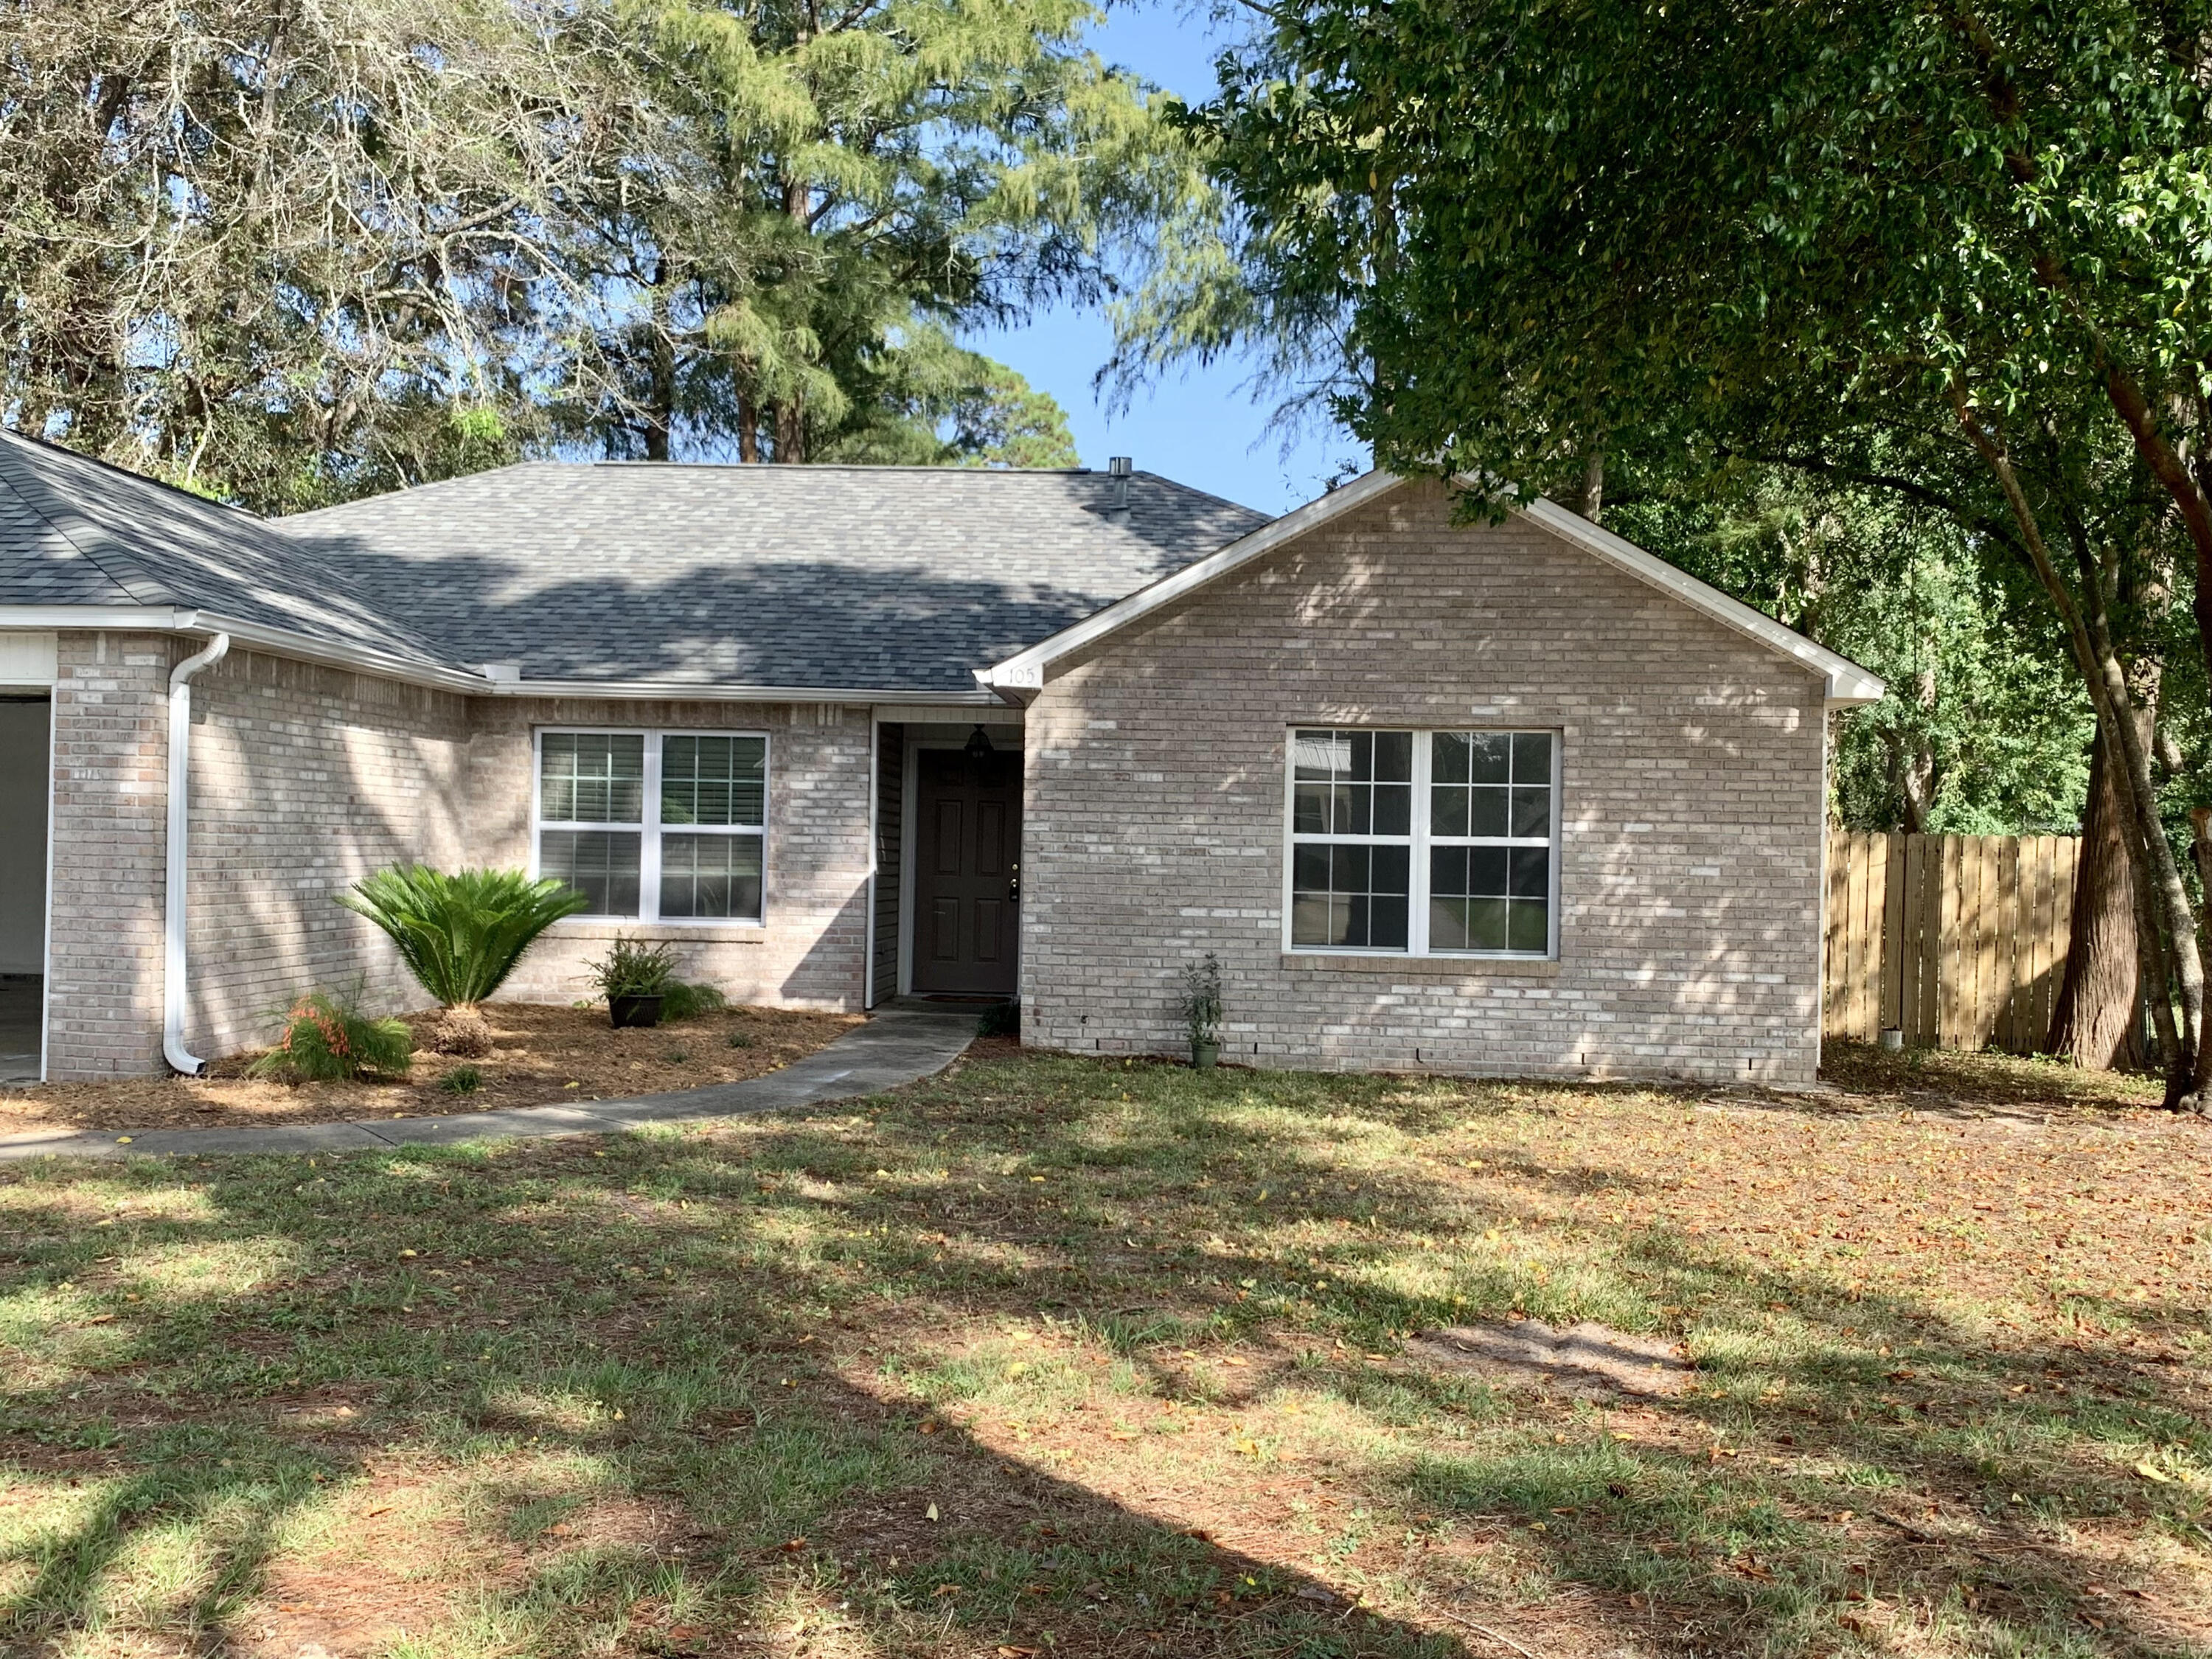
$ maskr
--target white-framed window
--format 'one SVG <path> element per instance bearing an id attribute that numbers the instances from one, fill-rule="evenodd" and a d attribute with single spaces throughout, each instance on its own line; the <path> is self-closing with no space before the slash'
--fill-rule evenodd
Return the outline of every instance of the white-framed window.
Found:
<path id="1" fill-rule="evenodd" d="M 1286 785 L 1285 946 L 1292 951 L 1426 956 L 1458 955 L 1547 957 L 1557 951 L 1561 745 L 1557 732 L 1540 730 L 1377 730 L 1297 727 L 1291 729 Z"/>
<path id="2" fill-rule="evenodd" d="M 769 739 L 764 733 L 540 728 L 536 734 L 533 836 L 534 874 L 566 881 L 588 895 L 591 915 L 667 922 L 761 922 L 763 914 Z"/>

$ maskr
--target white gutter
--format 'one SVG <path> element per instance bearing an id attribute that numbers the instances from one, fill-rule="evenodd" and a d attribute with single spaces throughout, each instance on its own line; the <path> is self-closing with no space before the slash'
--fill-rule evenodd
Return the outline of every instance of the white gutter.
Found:
<path id="1" fill-rule="evenodd" d="M 471 688 L 474 696 L 545 699 L 574 698 L 671 701 L 732 701 L 823 704 L 943 706 L 995 710 L 1000 700 L 989 691 L 702 684 L 678 681 L 587 681 L 517 678 L 481 681 Z"/>
<path id="2" fill-rule="evenodd" d="M 889 689 L 861 686 L 800 686 L 641 680 L 620 681 L 532 679 L 428 663 L 362 646 L 316 640 L 292 631 L 188 609 L 146 606 L 80 607 L 62 605 L 0 606 L 0 632 L 21 629 L 138 631 L 160 633 L 225 631 L 241 647 L 467 696 L 799 703 L 886 704 L 997 708 L 1001 700 L 989 690 Z"/>
<path id="3" fill-rule="evenodd" d="M 163 1051 L 167 1062 L 178 1073 L 194 1077 L 204 1072 L 205 1062 L 188 1051 L 182 1040 L 186 1006 L 186 905 L 189 842 L 188 798 L 191 716 L 190 680 L 203 669 L 223 659 L 232 643 L 228 633 L 217 633 L 204 648 L 175 665 L 170 673 L 168 696 L 168 763 L 165 935 Z"/>

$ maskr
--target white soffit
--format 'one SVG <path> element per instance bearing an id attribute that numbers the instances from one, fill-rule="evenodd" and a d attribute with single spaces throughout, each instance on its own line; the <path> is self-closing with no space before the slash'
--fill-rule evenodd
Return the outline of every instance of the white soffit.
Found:
<path id="1" fill-rule="evenodd" d="M 1408 480 L 1375 471 L 1273 521 L 987 670 L 976 671 L 978 683 L 1012 700 L 1025 702 L 1042 687 L 1051 665 L 1297 538 L 1376 500 Z M 1855 707 L 1878 701 L 1886 689 L 1878 677 L 1572 512 L 1540 498 L 1516 514 L 1823 678 L 1828 707 Z"/>

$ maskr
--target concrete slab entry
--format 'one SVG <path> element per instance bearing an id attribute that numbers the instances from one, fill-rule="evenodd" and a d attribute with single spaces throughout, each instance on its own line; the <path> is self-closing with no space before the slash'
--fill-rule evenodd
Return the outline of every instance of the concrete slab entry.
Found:
<path id="1" fill-rule="evenodd" d="M 295 1154 L 362 1151 L 389 1145 L 350 1123 L 183 1131 L 117 1131 L 31 1132 L 0 1139 L 0 1162 L 21 1161 L 42 1157 L 115 1157 L 218 1154 L 228 1155 Z"/>
<path id="2" fill-rule="evenodd" d="M 606 1117 L 580 1107 L 550 1106 L 387 1120 L 355 1120 L 353 1125 L 386 1145 L 447 1145 L 489 1137 L 539 1137 L 580 1133 L 605 1133 L 621 1127 Z"/>

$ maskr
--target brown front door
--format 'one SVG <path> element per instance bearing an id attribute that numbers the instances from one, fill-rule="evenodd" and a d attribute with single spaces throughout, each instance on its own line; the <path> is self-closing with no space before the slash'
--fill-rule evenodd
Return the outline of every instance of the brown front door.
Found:
<path id="1" fill-rule="evenodd" d="M 912 986 L 915 992 L 1012 995 L 1016 988 L 1021 757 L 1001 750 L 975 760 L 959 749 L 919 750 Z"/>

